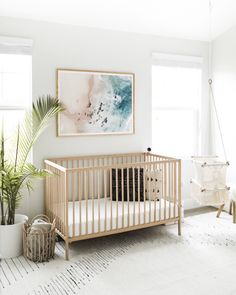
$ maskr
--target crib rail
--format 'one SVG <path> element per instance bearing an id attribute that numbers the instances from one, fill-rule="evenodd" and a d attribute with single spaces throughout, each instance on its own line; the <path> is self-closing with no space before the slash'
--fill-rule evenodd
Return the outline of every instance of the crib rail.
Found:
<path id="1" fill-rule="evenodd" d="M 68 201 L 66 192 L 67 182 L 67 173 L 65 168 L 58 165 L 50 161 L 45 160 L 45 169 L 46 169 L 53 174 L 46 177 L 45 188 L 45 212 L 48 217 L 52 220 L 56 219 L 56 228 L 62 233 L 67 234 L 68 222 L 67 224 L 68 218 L 68 210 L 67 205 L 68 207 Z"/>
<path id="2" fill-rule="evenodd" d="M 157 155 L 148 153 L 129 154 L 60 158 L 45 161 L 46 168 L 54 173 L 54 177 L 47 176 L 45 194 L 46 214 L 52 219 L 56 218 L 57 222 L 56 226 L 60 235 L 65 239 L 66 243 L 74 241 L 121 232 L 171 222 L 178 221 L 180 234 L 181 210 L 181 161 L 177 159 Z"/>

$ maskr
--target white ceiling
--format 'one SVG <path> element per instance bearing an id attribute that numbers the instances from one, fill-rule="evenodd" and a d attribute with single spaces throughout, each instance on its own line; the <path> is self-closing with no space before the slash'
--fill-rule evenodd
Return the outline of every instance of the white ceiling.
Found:
<path id="1" fill-rule="evenodd" d="M 78 25 L 124 31 L 133 32 L 188 39 L 205 40 L 209 40 L 209 0 L 0 0 L 0 15 L 21 18 L 47 21 L 66 24 Z M 211 0 L 213 8 L 212 16 L 213 22 L 212 36 L 215 37 L 236 24 L 236 0 Z"/>

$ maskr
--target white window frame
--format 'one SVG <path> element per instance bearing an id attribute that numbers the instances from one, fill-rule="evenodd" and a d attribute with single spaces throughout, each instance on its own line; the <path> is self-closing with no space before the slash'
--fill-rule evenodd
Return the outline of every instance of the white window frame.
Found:
<path id="1" fill-rule="evenodd" d="M 0 36 L 0 54 L 5 54 L 24 55 L 28 55 L 32 57 L 32 51 L 33 43 L 32 39 L 29 39 L 16 37 Z M 1 105 L 0 103 L 0 110 L 3 111 L 15 111 L 19 110 L 20 111 L 24 111 L 28 108 L 29 108 L 32 102 L 32 66 L 29 72 L 30 76 L 31 76 L 30 81 L 29 98 L 30 98 L 28 102 L 24 107 L 20 105 Z M 1 77 L 1 71 L 0 73 L 0 79 Z"/>
<path id="2" fill-rule="evenodd" d="M 31 67 L 29 70 L 29 79 L 30 83 L 29 92 L 29 98 L 27 102 L 24 106 L 15 104 L 16 105 L 1 105 L 0 103 L 0 111 L 25 111 L 31 107 L 32 105 L 32 57 L 33 41 L 30 39 L 20 38 L 16 37 L 12 37 L 0 36 L 0 54 L 4 54 L 23 55 L 27 55 L 31 57 Z M 33 152 L 31 151 L 29 159 L 31 163 L 33 160 Z M 1 71 L 0 73 L 0 80 L 1 78 Z"/>
<path id="3" fill-rule="evenodd" d="M 173 54 L 166 53 L 152 52 L 152 61 L 151 68 L 154 66 L 178 67 L 185 68 L 199 68 L 202 73 L 202 81 L 201 86 L 202 84 L 201 98 L 199 102 L 199 108 L 195 109 L 188 107 L 153 107 L 152 105 L 152 110 L 163 110 L 169 111 L 173 110 L 180 111 L 187 111 L 185 110 L 193 111 L 193 115 L 195 118 L 195 133 L 196 135 L 194 144 L 193 151 L 196 155 L 200 153 L 202 148 L 202 132 L 201 128 L 202 122 L 203 94 L 203 69 L 204 71 L 203 62 L 203 58 L 200 56 L 193 56 Z"/>

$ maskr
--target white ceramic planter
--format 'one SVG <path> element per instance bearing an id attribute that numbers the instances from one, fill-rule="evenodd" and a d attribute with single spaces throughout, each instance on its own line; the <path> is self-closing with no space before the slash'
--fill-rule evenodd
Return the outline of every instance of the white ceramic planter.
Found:
<path id="1" fill-rule="evenodd" d="M 23 253 L 23 225 L 28 219 L 28 217 L 24 215 L 19 214 L 15 214 L 15 224 L 11 225 L 0 225 L 0 257 L 3 258 L 11 258 L 19 256 Z"/>

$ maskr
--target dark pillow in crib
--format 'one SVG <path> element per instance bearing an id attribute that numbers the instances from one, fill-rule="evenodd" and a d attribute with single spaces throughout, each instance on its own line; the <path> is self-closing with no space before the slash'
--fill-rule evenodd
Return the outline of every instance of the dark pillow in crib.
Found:
<path id="1" fill-rule="evenodd" d="M 144 201 L 144 181 L 143 172 L 144 174 L 143 168 L 129 168 L 129 182 L 127 185 L 127 173 L 128 169 L 124 167 L 123 172 L 123 181 L 124 193 L 123 198 L 124 196 L 124 201 L 133 201 L 133 196 L 135 196 L 135 201 L 139 201 L 139 195 L 140 197 L 140 201 Z M 112 169 L 112 200 L 116 201 L 116 191 L 117 193 L 118 201 L 122 201 L 122 169 L 117 169 L 117 176 L 116 173 L 116 169 Z M 134 172 L 134 177 L 133 174 L 133 170 Z M 129 197 L 128 194 L 128 190 L 129 192 Z M 134 183 L 133 185 L 133 181 L 134 179 Z M 134 187 L 134 191 L 133 193 L 133 189 Z"/>

